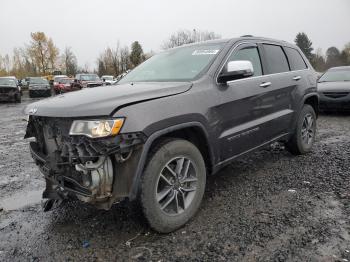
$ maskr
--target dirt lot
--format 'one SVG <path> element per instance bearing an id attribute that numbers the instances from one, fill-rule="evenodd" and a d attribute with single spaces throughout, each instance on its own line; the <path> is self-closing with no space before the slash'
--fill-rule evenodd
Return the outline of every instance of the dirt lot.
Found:
<path id="1" fill-rule="evenodd" d="M 350 120 L 350 115 L 322 115 L 318 122 L 318 140 L 312 153 L 305 156 L 295 157 L 287 152 L 280 145 L 275 145 L 235 162 L 213 177 L 209 177 L 204 201 L 199 213 L 190 223 L 176 232 L 165 235 L 156 234 L 147 226 L 139 212 L 123 203 L 114 206 L 111 211 L 102 211 L 77 203 L 71 203 L 50 212 L 42 213 L 40 205 L 40 193 L 44 186 L 41 176 L 29 155 L 28 141 L 23 140 L 26 123 L 23 119 L 22 108 L 33 100 L 25 97 L 22 104 L 0 104 L 0 261 L 131 261 L 135 260 L 144 261 L 271 261 L 350 261 Z"/>

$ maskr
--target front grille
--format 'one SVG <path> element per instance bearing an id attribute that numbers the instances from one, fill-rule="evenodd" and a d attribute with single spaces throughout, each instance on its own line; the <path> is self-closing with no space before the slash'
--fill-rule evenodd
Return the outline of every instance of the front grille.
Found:
<path id="1" fill-rule="evenodd" d="M 72 120 L 70 119 L 45 117 L 31 116 L 30 119 L 27 130 L 28 137 L 35 136 L 37 140 L 41 146 L 40 147 L 42 152 L 46 155 L 53 152 L 57 147 L 61 146 L 62 141 L 69 137 L 69 130 Z"/>
<path id="2" fill-rule="evenodd" d="M 73 119 L 63 118 L 59 118 L 41 117 L 31 116 L 30 124 L 35 125 L 35 134 L 33 134 L 37 139 L 42 153 L 48 156 L 53 154 L 57 154 L 65 160 L 79 159 L 83 162 L 93 160 L 98 156 L 106 154 L 109 150 L 118 149 L 119 151 L 119 142 L 120 138 L 116 137 L 112 138 L 90 139 L 84 136 L 69 136 L 69 132 Z"/>
<path id="3" fill-rule="evenodd" d="M 350 93 L 348 92 L 323 92 L 323 95 L 330 98 L 335 98 L 333 99 L 345 97 Z"/>

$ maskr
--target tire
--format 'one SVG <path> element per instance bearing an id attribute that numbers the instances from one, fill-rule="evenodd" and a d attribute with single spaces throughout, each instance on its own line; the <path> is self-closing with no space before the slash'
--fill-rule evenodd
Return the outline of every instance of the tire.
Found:
<path id="1" fill-rule="evenodd" d="M 152 151 L 143 175 L 141 185 L 140 203 L 145 217 L 152 228 L 161 233 L 167 233 L 175 230 L 181 227 L 191 219 L 199 209 L 205 191 L 206 175 L 206 170 L 203 158 L 199 150 L 191 143 L 185 140 L 177 139 L 172 140 L 166 140 L 158 144 L 154 150 Z M 163 193 L 170 190 L 165 197 Z M 170 171 L 171 167 L 177 173 Z M 176 206 L 176 199 L 178 204 Z"/>
<path id="2" fill-rule="evenodd" d="M 299 116 L 297 121 L 296 126 L 294 133 L 289 141 L 287 142 L 286 147 L 288 151 L 295 155 L 300 155 L 305 154 L 311 151 L 315 140 L 316 132 L 316 115 L 314 110 L 312 106 L 305 104 L 302 109 Z M 313 122 L 308 122 L 311 121 Z"/>
<path id="3" fill-rule="evenodd" d="M 17 103 L 21 103 L 21 94 L 20 93 L 16 95 L 15 98 L 15 102 Z"/>
<path id="4" fill-rule="evenodd" d="M 29 92 L 29 97 L 32 98 L 33 98 L 33 94 L 30 90 Z"/>

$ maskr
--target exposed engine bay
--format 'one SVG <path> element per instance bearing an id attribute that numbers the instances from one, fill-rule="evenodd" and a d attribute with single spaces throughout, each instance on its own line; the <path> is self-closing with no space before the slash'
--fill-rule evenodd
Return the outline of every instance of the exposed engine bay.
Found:
<path id="1" fill-rule="evenodd" d="M 138 161 L 145 137 L 142 133 L 124 134 L 111 137 L 101 138 L 91 138 L 84 136 L 69 136 L 69 129 L 74 119 L 64 118 L 54 118 L 34 116 L 30 116 L 25 137 L 26 138 L 35 137 L 35 141 L 30 142 L 30 149 L 35 162 L 45 177 L 46 181 L 46 189 L 43 194 L 43 198 L 52 199 L 76 199 L 93 204 L 99 208 L 109 209 L 111 205 L 119 200 L 128 196 L 131 186 L 134 170 Z"/>

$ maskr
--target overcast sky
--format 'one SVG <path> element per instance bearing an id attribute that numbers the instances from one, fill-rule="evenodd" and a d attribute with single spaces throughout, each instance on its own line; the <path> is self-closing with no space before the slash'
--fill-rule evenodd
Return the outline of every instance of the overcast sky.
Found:
<path id="1" fill-rule="evenodd" d="M 152 50 L 159 51 L 162 43 L 174 32 L 180 29 L 194 29 L 214 31 L 224 38 L 228 38 L 248 34 L 275 38 L 293 42 L 296 34 L 301 31 L 306 32 L 312 41 L 315 49 L 320 47 L 324 51 L 331 46 L 342 48 L 350 39 L 350 0 L 218 0 L 214 1 L 200 0 L 105 0 L 1 0 L 0 9 L 0 54 L 11 53 L 14 47 L 21 47 L 30 40 L 30 32 L 41 31 L 53 38 L 56 45 L 62 50 L 67 46 L 71 46 L 78 59 L 79 65 L 89 64 L 90 69 L 96 66 L 96 57 L 108 46 L 114 46 L 119 39 L 121 45 L 129 45 L 137 39 L 142 45 L 145 52 Z"/>

